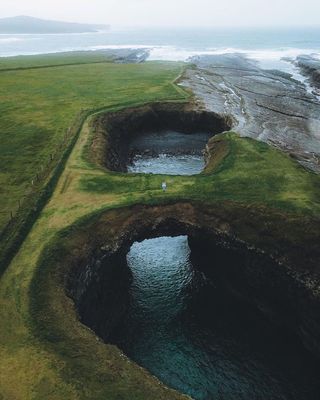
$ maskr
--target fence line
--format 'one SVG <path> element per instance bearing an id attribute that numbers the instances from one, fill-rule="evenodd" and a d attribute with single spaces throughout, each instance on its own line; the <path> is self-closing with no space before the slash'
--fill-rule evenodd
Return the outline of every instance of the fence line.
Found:
<path id="1" fill-rule="evenodd" d="M 45 161 L 39 166 L 37 171 L 34 176 L 30 179 L 29 184 L 22 197 L 17 200 L 17 206 L 6 212 L 8 215 L 8 219 L 0 231 L 0 239 L 19 218 L 19 214 L 23 214 L 23 210 L 27 207 L 32 207 L 32 203 L 36 201 L 36 197 L 39 191 L 43 188 L 46 181 L 50 176 L 59 162 L 72 139 L 77 133 L 86 117 L 89 112 L 81 111 L 74 120 L 71 127 L 68 127 L 59 143 L 57 145 L 55 149 L 49 155 L 46 161 Z"/>
<path id="2" fill-rule="evenodd" d="M 124 108 L 129 105 L 133 106 L 131 102 L 114 104 L 112 107 L 102 107 L 95 109 L 87 110 L 81 109 L 75 118 L 71 126 L 67 130 L 53 152 L 49 154 L 48 159 L 40 166 L 40 170 L 30 179 L 30 184 L 25 193 L 18 201 L 15 209 L 9 211 L 8 222 L 0 232 L 0 276 L 7 267 L 19 248 L 35 221 L 44 206 L 52 194 L 58 180 L 81 131 L 83 125 L 89 116 L 108 110 L 116 110 Z M 143 102 L 134 104 L 140 106 L 147 103 Z"/>

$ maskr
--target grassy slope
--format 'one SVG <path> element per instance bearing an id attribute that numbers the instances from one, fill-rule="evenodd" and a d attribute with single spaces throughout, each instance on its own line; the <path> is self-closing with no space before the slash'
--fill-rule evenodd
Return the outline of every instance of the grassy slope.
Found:
<path id="1" fill-rule="evenodd" d="M 185 199 L 205 201 L 213 206 L 230 199 L 237 202 L 256 206 L 266 204 L 283 212 L 298 215 L 320 216 L 319 193 L 319 177 L 306 171 L 287 156 L 265 145 L 249 139 L 240 139 L 236 134 L 227 134 L 221 143 L 220 137 L 213 142 L 219 156 L 219 147 L 222 143 L 223 155 L 218 163 L 212 161 L 207 172 L 197 177 L 167 177 L 168 192 L 163 194 L 159 186 L 164 177 L 145 175 L 128 175 L 112 173 L 95 168 L 84 160 L 83 153 L 91 134 L 89 121 L 83 127 L 81 134 L 51 199 L 0 282 L 0 360 L 0 398 L 9 399 L 118 399 L 145 399 L 150 398 L 165 399 L 170 397 L 160 386 L 151 389 L 147 382 L 144 388 L 135 387 L 130 376 L 125 375 L 120 389 L 116 380 L 111 384 L 99 379 L 110 371 L 110 367 L 92 361 L 91 354 L 97 354 L 97 358 L 106 357 L 109 361 L 113 359 L 115 350 L 96 341 L 94 336 L 80 325 L 69 327 L 76 333 L 75 337 L 61 337 L 57 343 L 53 336 L 51 344 L 38 338 L 31 329 L 32 315 L 29 308 L 31 283 L 37 269 L 44 246 L 55 243 L 55 236 L 63 229 L 75 223 L 88 214 L 102 210 L 138 203 L 159 203 L 163 201 Z M 151 64 L 146 66 L 136 66 L 136 85 L 129 86 L 133 90 L 123 90 L 113 102 L 120 103 L 120 99 L 129 104 L 128 99 L 139 102 L 150 100 L 151 92 L 155 98 L 178 98 L 182 92 L 173 92 L 172 86 L 168 84 L 168 78 L 177 73 L 180 67 L 162 65 L 158 71 Z M 147 87 L 139 84 L 140 79 L 145 83 L 145 69 L 154 71 Z M 62 309 L 59 327 L 65 328 L 64 323 L 68 324 L 68 317 Z M 89 378 L 82 372 L 90 370 L 91 365 L 99 370 Z M 157 73 L 162 74 L 164 68 L 166 72 L 166 79 L 158 80 Z M 53 344 L 59 346 L 59 355 L 54 351 Z M 94 79 L 92 92 L 96 91 Z M 82 389 L 85 381 L 87 390 Z M 134 380 L 137 372 L 132 372 Z M 77 378 L 70 379 L 71 374 Z M 70 348 L 73 353 L 70 357 Z"/>
<path id="2" fill-rule="evenodd" d="M 50 155 L 55 152 L 67 130 L 72 124 L 75 118 L 81 109 L 96 109 L 117 104 L 136 103 L 166 98 L 175 99 L 181 98 L 181 93 L 172 87 L 171 82 L 181 70 L 181 65 L 173 65 L 161 63 L 151 63 L 140 65 L 121 65 L 106 63 L 100 64 L 79 65 L 5 72 L 0 72 L 0 139 L 1 143 L 0 152 L 0 231 L 9 218 L 10 212 L 17 209 L 18 200 L 22 199 L 36 173 L 40 172 L 40 168 L 48 163 Z M 69 55 L 74 59 L 80 61 L 96 61 L 97 55 L 85 56 Z M 51 58 L 37 56 L 33 61 L 33 65 L 37 65 L 41 62 L 47 63 Z M 64 61 L 65 56 L 54 56 L 55 63 Z M 24 63 L 24 57 L 21 61 L 13 60 L 11 64 Z M 28 65 L 32 64 L 29 57 Z"/>

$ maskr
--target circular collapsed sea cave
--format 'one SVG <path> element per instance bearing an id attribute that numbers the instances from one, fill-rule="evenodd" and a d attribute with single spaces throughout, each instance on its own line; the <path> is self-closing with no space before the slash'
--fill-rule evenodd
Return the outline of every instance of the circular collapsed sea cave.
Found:
<path id="1" fill-rule="evenodd" d="M 95 224 L 84 234 L 91 239 L 86 247 L 86 254 L 74 259 L 68 282 L 68 293 L 75 303 L 81 322 L 89 327 L 107 343 L 115 344 L 134 361 L 156 376 L 167 385 L 198 400 L 221 399 L 295 399 L 316 400 L 319 392 L 319 364 L 305 348 L 300 333 L 306 331 L 310 322 L 305 319 L 305 307 L 315 308 L 311 298 L 306 301 L 306 292 L 285 267 L 280 265 L 274 258 L 237 239 L 232 226 L 232 215 L 220 217 L 218 213 L 203 210 L 187 204 L 169 206 L 149 207 L 137 206 L 126 212 L 119 211 L 116 217 Z"/>
<path id="2" fill-rule="evenodd" d="M 193 175 L 201 172 L 205 165 L 205 150 L 207 142 L 212 136 L 231 129 L 232 119 L 228 116 L 221 116 L 215 113 L 200 109 L 196 109 L 190 104 L 168 103 L 156 103 L 149 105 L 127 109 L 100 115 L 95 119 L 93 125 L 95 133 L 90 153 L 91 159 L 112 171 L 121 172 L 170 174 L 181 175 Z"/>

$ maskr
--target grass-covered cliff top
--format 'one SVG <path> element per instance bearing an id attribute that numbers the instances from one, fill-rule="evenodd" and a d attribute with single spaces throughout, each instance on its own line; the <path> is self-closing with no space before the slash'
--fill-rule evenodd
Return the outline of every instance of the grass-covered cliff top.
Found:
<path id="1" fill-rule="evenodd" d="M 42 317 L 48 321 L 47 327 L 37 323 L 37 309 L 64 295 L 59 287 L 54 287 L 47 274 L 54 266 L 54 255 L 59 253 L 59 237 L 62 230 L 76 231 L 81 219 L 120 207 L 130 207 L 136 204 L 162 204 L 180 202 L 194 202 L 204 207 L 231 208 L 244 210 L 242 216 L 249 210 L 257 210 L 262 220 L 270 221 L 276 228 L 278 216 L 280 225 L 273 235 L 278 238 L 285 234 L 287 241 L 294 243 L 309 237 L 316 239 L 320 210 L 320 177 L 305 170 L 288 156 L 262 143 L 240 137 L 235 133 L 221 134 L 212 140 L 209 147 L 212 155 L 207 170 L 198 176 L 186 177 L 165 177 L 169 187 L 165 194 L 161 189 L 162 175 L 134 175 L 111 172 L 91 164 L 86 157 L 93 133 L 91 122 L 93 116 L 86 120 L 50 199 L 0 281 L 0 399 L 10 400 L 111 399 L 167 399 L 181 397 L 164 388 L 125 360 L 118 351 L 96 340 L 95 335 L 70 318 L 68 313 L 72 307 L 70 300 L 56 317 L 42 312 Z M 9 211 L 10 204 L 18 199 L 42 161 L 47 158 L 81 108 L 115 110 L 123 107 L 164 100 L 184 100 L 189 96 L 171 83 L 181 71 L 181 64 L 148 63 L 139 65 L 93 64 L 0 73 L 2 97 L 0 122 L 1 130 L 1 186 L 3 190 L 1 201 L 1 208 Z M 252 232 L 244 228 L 240 235 L 259 244 L 259 238 L 252 238 Z M 50 330 L 51 323 L 59 330 L 59 337 Z M 49 287 L 42 287 L 38 272 Z M 308 233 L 304 229 L 307 223 L 309 227 Z"/>

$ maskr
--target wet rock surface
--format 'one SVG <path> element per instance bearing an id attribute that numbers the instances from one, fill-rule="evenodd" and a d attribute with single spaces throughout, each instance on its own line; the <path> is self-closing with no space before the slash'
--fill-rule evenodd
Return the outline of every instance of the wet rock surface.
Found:
<path id="1" fill-rule="evenodd" d="M 115 62 L 120 63 L 140 63 L 146 61 L 149 55 L 149 50 L 147 49 L 133 49 L 127 48 L 129 49 L 119 49 L 107 50 L 107 51 L 113 58 Z"/>
<path id="2" fill-rule="evenodd" d="M 314 85 L 316 88 L 320 89 L 320 59 L 315 58 L 309 55 L 303 55 L 297 57 L 296 64 L 300 69 L 302 73 L 310 79 L 310 83 Z M 320 91 L 316 89 L 315 93 L 320 96 Z"/>
<path id="3" fill-rule="evenodd" d="M 263 70 L 254 62 L 239 54 L 197 56 L 191 60 L 195 67 L 188 68 L 180 84 L 192 90 L 199 102 L 206 110 L 231 117 L 233 121 L 232 128 L 242 136 L 246 136 L 269 143 L 291 154 L 309 169 L 320 172 L 320 103 L 316 95 L 308 93 L 304 85 L 293 79 L 289 75 L 275 71 Z"/>
<path id="4" fill-rule="evenodd" d="M 108 58 L 112 60 L 112 62 L 124 64 L 127 63 L 140 63 L 146 61 L 149 55 L 149 50 L 146 48 L 137 49 L 133 48 L 113 48 L 111 49 L 99 49 L 92 52 L 95 53 L 103 54 Z"/>

